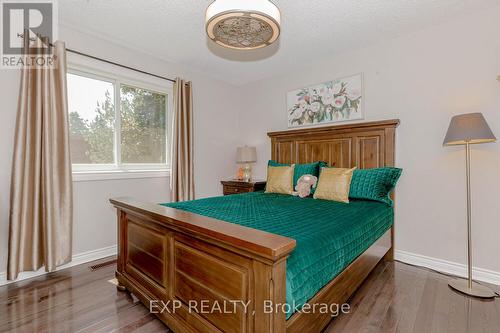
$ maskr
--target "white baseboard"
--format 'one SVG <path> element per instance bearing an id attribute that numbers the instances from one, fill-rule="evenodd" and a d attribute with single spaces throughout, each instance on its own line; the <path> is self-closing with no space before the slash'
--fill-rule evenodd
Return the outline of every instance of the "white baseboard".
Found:
<path id="1" fill-rule="evenodd" d="M 466 265 L 458 263 L 430 257 L 399 250 L 395 250 L 395 259 L 413 265 L 421 266 L 444 273 L 454 275 L 461 277 L 467 277 L 467 269 Z M 477 267 L 473 267 L 473 279 L 480 281 L 497 285 L 500 285 L 500 272 L 497 272 Z"/>
<path id="2" fill-rule="evenodd" d="M 467 269 L 466 265 L 435 258 L 412 253 L 400 250 L 395 250 L 395 259 L 409 264 L 426 267 L 444 273 L 463 277 L 467 277 Z M 96 260 L 115 255 L 117 254 L 117 245 L 107 247 L 78 254 L 74 255 L 71 262 L 58 268 L 57 270 L 64 269 Z M 500 272 L 474 267 L 473 274 L 474 279 L 485 282 L 500 285 Z M 20 274 L 17 280 L 9 282 L 6 278 L 6 272 L 0 272 L 0 286 L 39 276 L 46 274 L 43 268 L 35 272 L 24 272 Z"/>
<path id="3" fill-rule="evenodd" d="M 57 271 L 67 268 L 82 264 L 96 260 L 115 255 L 117 254 L 117 245 L 111 246 L 95 250 L 85 252 L 73 255 L 71 262 L 57 268 Z M 24 280 L 43 275 L 48 273 L 42 268 L 35 272 L 24 272 L 20 273 L 18 279 L 8 282 L 6 272 L 0 272 L 0 286 Z"/>

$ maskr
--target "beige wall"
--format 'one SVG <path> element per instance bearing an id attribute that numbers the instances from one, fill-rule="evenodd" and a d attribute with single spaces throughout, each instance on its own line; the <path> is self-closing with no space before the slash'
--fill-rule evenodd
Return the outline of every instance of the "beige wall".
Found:
<path id="1" fill-rule="evenodd" d="M 238 104 L 239 90 L 228 84 L 209 78 L 202 73 L 194 73 L 187 69 L 135 51 L 129 50 L 92 36 L 63 27 L 60 31 L 60 38 L 66 42 L 68 47 L 169 77 L 181 76 L 193 81 L 195 122 L 195 162 L 196 196 L 203 197 L 221 194 L 220 179 L 230 176 L 234 170 L 234 156 L 235 142 L 238 138 L 236 125 L 224 127 L 224 124 L 237 124 L 237 116 L 232 106 Z M 132 179 L 74 182 L 74 255 L 108 248 L 116 244 L 116 231 L 115 214 L 108 202 L 109 197 L 132 196 L 148 202 L 169 202 L 169 178 L 148 178 L 146 179 Z M 0 95 L 2 118 L 0 125 L 0 282 L 6 267 L 8 236 L 8 222 L 10 173 L 19 81 L 19 72 L 15 70 L 0 70 Z M 70 55 L 68 60 L 78 62 L 86 60 Z M 95 63 L 101 67 L 105 65 Z"/>
<path id="2" fill-rule="evenodd" d="M 401 118 L 401 124 L 397 131 L 397 165 L 405 169 L 397 190 L 396 227 L 396 246 L 398 250 L 457 263 L 465 263 L 466 254 L 464 154 L 462 148 L 443 148 L 442 143 L 451 115 L 470 112 L 483 112 L 493 131 L 500 139 L 500 82 L 495 79 L 500 73 L 500 19 L 500 6 L 496 9 L 458 18 L 449 22 L 381 44 L 327 59 L 296 64 L 297 70 L 286 75 L 243 87 L 248 97 L 247 106 L 240 114 L 241 132 L 245 143 L 258 145 L 257 174 L 264 176 L 266 162 L 270 155 L 270 144 L 265 132 L 272 130 L 283 130 L 287 128 L 286 104 L 286 92 L 301 87 L 361 72 L 364 72 L 365 94 L 365 120 Z M 500 272 L 500 239 L 500 215 L 498 191 L 500 184 L 500 143 L 474 146 L 472 168 L 475 265 L 482 268 Z"/>

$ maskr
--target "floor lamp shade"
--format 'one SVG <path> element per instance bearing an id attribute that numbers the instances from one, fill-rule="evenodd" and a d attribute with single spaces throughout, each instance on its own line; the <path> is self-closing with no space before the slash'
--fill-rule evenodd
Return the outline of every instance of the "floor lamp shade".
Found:
<path id="1" fill-rule="evenodd" d="M 492 142 L 496 141 L 496 138 L 488 125 L 482 113 L 469 113 L 455 116 L 452 118 L 443 143 L 445 146 L 454 145 L 464 145 L 468 142 L 470 144 L 474 144 Z"/>
<path id="2" fill-rule="evenodd" d="M 471 113 L 454 116 L 451 120 L 449 127 L 444 140 L 443 145 L 447 146 L 456 145 L 465 145 L 466 179 L 466 189 L 467 233 L 468 237 L 467 242 L 467 259 L 468 276 L 467 280 L 459 279 L 454 279 L 449 282 L 450 287 L 460 292 L 470 296 L 485 298 L 492 298 L 497 295 L 489 288 L 483 285 L 473 281 L 472 272 L 472 235 L 471 192 L 470 162 L 471 158 L 471 144 L 487 143 L 496 141 L 496 138 L 492 132 L 485 119 L 481 113 Z"/>

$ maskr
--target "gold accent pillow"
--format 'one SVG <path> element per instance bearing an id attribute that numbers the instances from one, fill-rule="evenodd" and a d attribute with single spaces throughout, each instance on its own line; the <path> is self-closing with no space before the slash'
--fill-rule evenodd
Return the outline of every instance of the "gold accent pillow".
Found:
<path id="1" fill-rule="evenodd" d="M 321 171 L 317 187 L 314 194 L 314 199 L 321 199 L 349 203 L 349 194 L 353 171 L 357 168 L 355 167 L 351 169 L 343 168 L 322 168 Z"/>
<path id="2" fill-rule="evenodd" d="M 276 193 L 287 194 L 291 195 L 293 191 L 293 183 L 294 169 L 295 165 L 293 164 L 290 166 L 268 166 L 267 175 L 266 193 Z"/>

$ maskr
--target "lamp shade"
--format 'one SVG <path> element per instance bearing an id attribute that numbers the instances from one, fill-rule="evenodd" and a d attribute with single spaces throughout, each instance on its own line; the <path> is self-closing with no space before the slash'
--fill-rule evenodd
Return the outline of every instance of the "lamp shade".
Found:
<path id="1" fill-rule="evenodd" d="M 492 142 L 496 141 L 496 138 L 488 125 L 482 113 L 470 113 L 455 116 L 451 119 L 449 127 L 444 140 L 443 145 L 447 146 L 452 145 L 463 145 L 467 143 L 474 144 Z"/>
<path id="2" fill-rule="evenodd" d="M 237 150 L 237 163 L 252 163 L 257 161 L 256 147 L 243 146 L 245 147 L 238 147 Z"/>

